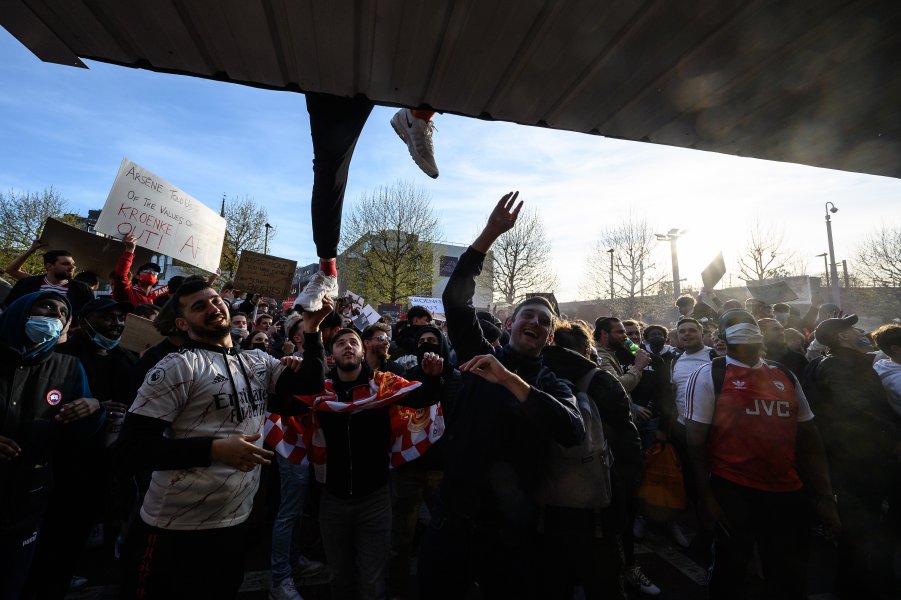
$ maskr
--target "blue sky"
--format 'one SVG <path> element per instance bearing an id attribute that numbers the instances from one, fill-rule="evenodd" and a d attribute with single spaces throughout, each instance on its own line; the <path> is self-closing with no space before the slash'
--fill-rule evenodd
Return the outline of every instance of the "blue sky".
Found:
<path id="1" fill-rule="evenodd" d="M 560 300 L 577 299 L 587 255 L 603 228 L 631 215 L 646 218 L 661 233 L 673 228 L 690 229 L 679 245 L 682 276 L 696 283 L 704 266 L 721 248 L 731 266 L 747 238 L 748 225 L 755 220 L 785 231 L 785 243 L 807 262 L 811 274 L 822 272 L 822 260 L 813 256 L 825 251 L 824 203 L 832 200 L 840 209 L 833 219 L 837 259 L 852 259 L 856 245 L 869 232 L 883 224 L 899 224 L 900 180 L 764 161 L 444 115 L 436 116 L 436 157 L 442 175 L 433 181 L 419 171 L 388 123 L 394 109 L 376 107 L 355 150 L 344 211 L 367 190 L 405 178 L 426 189 L 442 222 L 442 239 L 466 245 L 475 237 L 492 206 L 503 193 L 517 188 L 525 202 L 543 216 L 552 246 Z M 217 210 L 222 196 L 250 196 L 268 208 L 271 222 L 279 228 L 269 252 L 307 264 L 315 260 L 309 221 L 312 152 L 305 103 L 300 94 L 266 90 L 89 62 L 87 70 L 43 63 L 0 28 L 0 189 L 39 191 L 53 185 L 78 213 L 103 206 L 122 158 L 126 156 Z M 656 261 L 661 268 L 669 270 L 669 246 L 661 243 Z"/>

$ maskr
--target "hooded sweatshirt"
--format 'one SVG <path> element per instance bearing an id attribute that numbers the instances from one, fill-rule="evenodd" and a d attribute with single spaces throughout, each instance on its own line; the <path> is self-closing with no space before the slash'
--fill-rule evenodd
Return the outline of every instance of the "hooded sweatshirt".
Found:
<path id="1" fill-rule="evenodd" d="M 879 377 L 885 391 L 889 404 L 897 415 L 901 417 L 901 363 L 895 362 L 891 360 L 885 359 L 876 361 L 873 366 L 875 371 Z"/>
<path id="2" fill-rule="evenodd" d="M 53 419 L 64 405 L 91 395 L 84 370 L 77 358 L 54 353 L 52 343 L 33 356 L 25 357 L 29 341 L 24 330 L 33 303 L 47 296 L 63 300 L 71 313 L 71 307 L 65 297 L 53 292 L 35 292 L 19 297 L 0 317 L 0 435 L 16 442 L 23 449 L 18 456 L 8 461 L 0 461 L 0 533 L 10 532 L 33 523 L 44 513 L 53 484 L 51 459 L 57 445 L 68 443 L 96 432 L 103 420 L 104 410 L 72 423 L 60 423 Z"/>

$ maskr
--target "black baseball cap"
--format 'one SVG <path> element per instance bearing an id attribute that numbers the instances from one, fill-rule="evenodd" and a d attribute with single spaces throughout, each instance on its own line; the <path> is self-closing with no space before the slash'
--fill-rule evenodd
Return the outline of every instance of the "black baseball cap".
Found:
<path id="1" fill-rule="evenodd" d="M 84 304 L 79 311 L 79 315 L 82 316 L 95 312 L 103 311 L 115 308 L 119 308 L 128 314 L 134 310 L 134 305 L 128 302 L 117 301 L 110 296 L 104 296 L 90 301 Z"/>
<path id="2" fill-rule="evenodd" d="M 842 332 L 852 328 L 858 321 L 857 315 L 853 314 L 839 318 L 831 318 L 823 320 L 816 328 L 814 336 L 817 342 L 830 347 L 837 343 L 837 335 Z"/>

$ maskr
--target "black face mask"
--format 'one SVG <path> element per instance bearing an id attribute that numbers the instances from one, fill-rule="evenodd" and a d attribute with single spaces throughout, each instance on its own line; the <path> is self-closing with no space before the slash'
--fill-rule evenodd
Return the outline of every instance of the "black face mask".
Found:
<path id="1" fill-rule="evenodd" d="M 258 350 L 265 352 L 267 351 L 267 347 L 265 343 L 254 343 L 256 344 L 252 344 L 251 349 Z"/>
<path id="2" fill-rule="evenodd" d="M 417 349 L 417 358 L 420 365 L 422 363 L 424 354 L 428 352 L 434 353 L 440 356 L 440 346 L 437 344 L 428 342 L 419 345 Z"/>

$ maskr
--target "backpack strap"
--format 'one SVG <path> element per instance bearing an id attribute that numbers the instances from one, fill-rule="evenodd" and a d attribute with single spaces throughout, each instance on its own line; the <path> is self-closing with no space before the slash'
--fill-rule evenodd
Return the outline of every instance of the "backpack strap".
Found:
<path id="1" fill-rule="evenodd" d="M 580 392 L 587 393 L 590 384 L 594 377 L 597 372 L 601 371 L 601 368 L 595 367 L 586 372 L 584 375 L 574 382 L 575 388 L 576 386 L 576 391 Z"/>
<path id="2" fill-rule="evenodd" d="M 713 381 L 715 400 L 718 400 L 720 394 L 724 383 L 725 375 L 727 364 L 725 357 L 717 357 L 711 361 L 711 372 Z"/>

